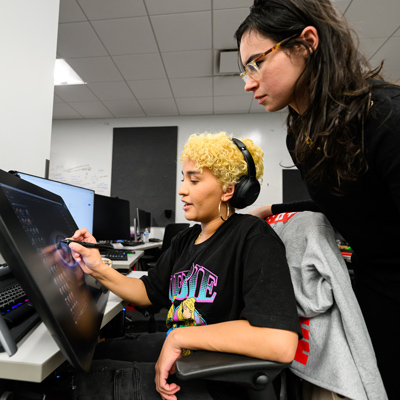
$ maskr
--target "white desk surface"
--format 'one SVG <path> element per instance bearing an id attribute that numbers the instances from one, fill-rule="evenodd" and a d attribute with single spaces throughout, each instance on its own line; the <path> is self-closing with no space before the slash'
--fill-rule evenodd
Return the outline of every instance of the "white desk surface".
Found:
<path id="1" fill-rule="evenodd" d="M 118 261 L 114 260 L 113 263 L 112 267 L 115 269 L 119 270 L 132 269 L 132 268 L 139 259 L 144 255 L 144 251 L 135 249 L 133 253 L 131 254 L 128 252 L 132 250 L 127 250 L 128 254 L 128 259 L 127 261 L 123 261 L 119 260 Z"/>
<path id="2" fill-rule="evenodd" d="M 154 248 L 161 247 L 162 245 L 162 241 L 158 241 L 160 242 L 153 242 L 143 243 L 139 245 L 135 246 L 124 246 L 120 243 L 113 243 L 113 247 L 116 249 L 133 250 L 144 250 L 142 251 L 148 250 Z"/>
<path id="3" fill-rule="evenodd" d="M 22 340 L 18 343 L 18 350 L 13 356 L 9 357 L 6 352 L 0 353 L 0 379 L 5 379 L 35 382 L 41 382 L 66 360 L 44 323 L 40 323 L 37 328 L 32 331 Z M 108 323 L 113 318 L 122 310 L 125 304 L 121 299 L 114 294 L 110 292 L 108 301 L 102 323 L 102 327 Z M 147 273 L 142 271 L 131 271 L 128 276 L 138 278 Z"/>

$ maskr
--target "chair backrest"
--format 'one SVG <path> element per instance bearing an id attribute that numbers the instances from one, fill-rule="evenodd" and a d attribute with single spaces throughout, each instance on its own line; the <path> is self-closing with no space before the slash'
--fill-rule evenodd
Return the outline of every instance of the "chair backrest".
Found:
<path id="1" fill-rule="evenodd" d="M 161 254 L 167 250 L 170 246 L 173 238 L 175 236 L 181 231 L 189 227 L 191 225 L 188 223 L 174 223 L 172 224 L 168 224 L 165 228 L 161 250 Z"/>
<path id="2" fill-rule="evenodd" d="M 297 213 L 285 213 L 269 217 L 267 221 L 274 229 L 284 244 L 297 304 L 303 336 L 299 343 L 295 357 L 290 369 L 295 375 L 324 389 L 329 390 L 333 388 L 344 397 L 354 399 L 386 399 L 385 389 L 378 369 L 373 348 L 361 310 L 354 293 L 348 268 L 335 240 L 334 230 L 325 216 L 320 213 L 304 211 Z"/>

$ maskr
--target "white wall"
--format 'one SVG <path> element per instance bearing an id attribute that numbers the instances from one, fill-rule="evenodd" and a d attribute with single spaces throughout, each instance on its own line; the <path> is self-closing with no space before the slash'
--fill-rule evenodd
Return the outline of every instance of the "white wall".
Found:
<path id="1" fill-rule="evenodd" d="M 155 118 L 116 119 L 106 120 L 53 120 L 50 163 L 50 178 L 94 189 L 99 194 L 110 195 L 112 159 L 113 127 L 178 126 L 178 158 L 188 137 L 193 133 L 226 131 L 237 137 L 250 138 L 264 150 L 264 163 L 265 169 L 263 185 L 259 198 L 251 208 L 282 201 L 282 168 L 280 164 L 291 167 L 292 163 L 285 144 L 286 134 L 285 123 L 286 113 L 280 113 L 270 114 L 265 112 L 251 115 L 231 115 Z M 185 222 L 180 196 L 176 196 L 176 222 Z M 177 188 L 179 188 L 181 177 L 181 163 L 177 162 Z M 141 163 L 133 160 L 126 168 L 135 168 L 135 163 Z"/>
<path id="2" fill-rule="evenodd" d="M 0 74 L 0 102 L 1 124 L 0 139 L 1 147 L 0 168 L 4 170 L 11 170 L 28 171 L 34 175 L 44 176 L 45 170 L 45 161 L 50 158 L 51 129 L 54 85 L 53 73 L 55 64 L 58 26 L 59 0 L 41 0 L 29 1 L 15 0 L 0 2 L 0 47 L 1 51 Z"/>

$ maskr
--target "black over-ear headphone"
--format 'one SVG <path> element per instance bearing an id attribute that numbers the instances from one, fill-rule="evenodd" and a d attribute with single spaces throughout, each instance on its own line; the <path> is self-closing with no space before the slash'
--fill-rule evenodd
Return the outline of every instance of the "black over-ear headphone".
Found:
<path id="1" fill-rule="evenodd" d="M 230 201 L 231 205 L 236 208 L 244 208 L 254 203 L 258 197 L 260 190 L 260 184 L 256 177 L 256 171 L 255 164 L 250 152 L 246 147 L 244 143 L 239 140 L 233 137 L 232 140 L 235 144 L 241 151 L 246 161 L 248 170 L 248 174 L 241 177 L 239 181 L 235 186 L 234 194 Z"/>

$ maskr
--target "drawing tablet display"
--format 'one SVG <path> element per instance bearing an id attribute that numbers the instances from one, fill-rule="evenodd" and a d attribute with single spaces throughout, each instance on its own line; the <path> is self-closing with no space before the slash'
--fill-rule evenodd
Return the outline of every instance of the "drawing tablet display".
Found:
<path id="1" fill-rule="evenodd" d="M 77 368 L 85 371 L 89 369 L 96 344 L 109 292 L 90 277 L 86 276 L 72 257 L 69 247 L 65 244 L 61 244 L 60 240 L 71 236 L 78 227 L 61 197 L 10 174 L 0 169 L 0 252 L 31 301 L 36 310 L 69 362 Z"/>

